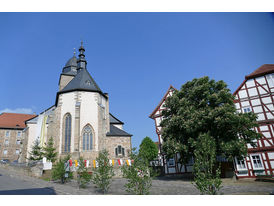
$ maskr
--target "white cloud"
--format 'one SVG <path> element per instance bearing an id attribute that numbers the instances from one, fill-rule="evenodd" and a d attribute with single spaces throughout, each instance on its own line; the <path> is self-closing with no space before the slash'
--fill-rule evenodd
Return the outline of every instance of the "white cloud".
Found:
<path id="1" fill-rule="evenodd" d="M 2 110 L 0 110 L 0 114 L 4 112 L 11 113 L 21 113 L 28 114 L 32 114 L 35 112 L 30 108 L 20 108 L 12 109 L 6 108 Z"/>

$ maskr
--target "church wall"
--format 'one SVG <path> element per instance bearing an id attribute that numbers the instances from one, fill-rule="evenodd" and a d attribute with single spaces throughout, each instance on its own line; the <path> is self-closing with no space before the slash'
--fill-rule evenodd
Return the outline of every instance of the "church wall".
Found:
<path id="1" fill-rule="evenodd" d="M 80 134 L 82 134 L 83 128 L 88 124 L 90 124 L 95 134 L 93 134 L 94 136 L 94 145 L 93 147 L 95 151 L 98 151 L 99 147 L 99 143 L 98 139 L 101 137 L 98 137 L 98 107 L 99 107 L 97 103 L 98 96 L 99 94 L 98 93 L 88 92 L 81 92 L 81 97 L 80 116 Z M 82 137 L 81 135 L 80 142 L 80 146 L 82 146 Z"/>
<path id="2" fill-rule="evenodd" d="M 119 144 L 120 145 L 125 149 L 125 157 L 122 158 L 128 158 L 131 148 L 131 137 L 119 137 L 113 136 L 115 137 L 106 137 L 106 149 L 108 150 L 109 154 L 109 158 L 112 159 L 117 159 L 116 155 L 115 154 L 115 148 L 117 148 Z"/>
<path id="3" fill-rule="evenodd" d="M 74 136 L 75 120 L 74 122 L 75 116 L 75 106 L 74 93 L 65 93 L 59 95 L 59 102 L 57 103 L 61 103 L 60 108 L 60 125 L 59 132 L 60 136 L 59 143 L 59 153 L 63 152 L 62 151 L 62 141 L 64 137 L 63 130 L 64 130 L 63 125 L 64 127 L 64 116 L 68 113 L 70 113 L 72 121 L 71 122 L 71 152 L 73 152 L 75 148 L 74 147 Z"/>

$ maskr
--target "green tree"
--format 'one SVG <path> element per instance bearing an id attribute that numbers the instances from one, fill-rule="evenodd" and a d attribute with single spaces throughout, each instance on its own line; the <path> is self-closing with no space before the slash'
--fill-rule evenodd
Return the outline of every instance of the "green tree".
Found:
<path id="1" fill-rule="evenodd" d="M 220 171 L 220 167 L 217 166 L 217 170 L 216 167 L 216 148 L 215 141 L 212 137 L 207 134 L 203 134 L 198 137 L 199 146 L 195 149 L 194 154 L 195 161 L 194 164 L 194 179 L 195 187 L 200 190 L 201 194 L 208 194 L 215 195 L 220 190 L 221 186 Z"/>
<path id="2" fill-rule="evenodd" d="M 48 160 L 52 162 L 53 164 L 56 160 L 56 158 L 58 153 L 54 151 L 57 150 L 54 147 L 54 141 L 52 137 L 50 137 L 50 140 L 49 138 L 47 145 L 46 143 L 46 147 L 43 148 L 44 152 L 44 155 L 47 159 Z"/>
<path id="3" fill-rule="evenodd" d="M 149 163 L 151 161 L 155 160 L 156 157 L 157 159 L 158 152 L 158 148 L 156 144 L 152 141 L 150 137 L 145 137 L 142 141 L 140 145 L 139 153 L 140 157 L 141 157 Z"/>
<path id="4" fill-rule="evenodd" d="M 63 185 L 68 179 L 72 179 L 73 177 L 73 175 L 71 171 L 69 170 L 66 171 L 66 167 L 64 166 L 68 166 L 68 160 L 70 159 L 70 155 L 67 155 L 64 159 L 60 158 L 58 162 L 53 166 L 52 175 L 52 179 L 55 180 L 60 180 Z M 66 174 L 67 172 L 67 176 L 66 178 Z"/>
<path id="5" fill-rule="evenodd" d="M 44 153 L 43 155 L 42 147 L 39 145 L 40 143 L 38 139 L 37 138 L 34 142 L 34 144 L 33 144 L 31 152 L 29 152 L 30 156 L 28 159 L 31 160 L 35 161 L 42 160 Z"/>
<path id="6" fill-rule="evenodd" d="M 253 129 L 257 126 L 255 113 L 237 113 L 234 103 L 234 98 L 224 81 L 220 81 L 210 80 L 209 77 L 204 77 L 192 80 L 183 85 L 179 91 L 175 91 L 172 96 L 167 98 L 165 105 L 166 109 L 162 113 L 164 118 L 161 124 L 162 128 L 163 146 L 163 150 L 170 158 L 176 153 L 180 153 L 180 161 L 184 164 L 188 162 L 191 157 L 194 157 L 194 161 L 199 162 L 200 155 L 210 156 L 210 160 L 209 165 L 202 165 L 197 168 L 197 162 L 194 172 L 197 181 L 201 180 L 200 175 L 196 172 L 203 171 L 204 167 L 212 168 L 212 164 L 216 162 L 212 160 L 218 156 L 224 157 L 231 161 L 236 157 L 242 157 L 247 155 L 247 142 L 255 147 L 255 141 L 262 136 Z M 209 170 L 205 176 L 206 181 L 215 181 L 213 176 L 207 174 L 217 174 L 216 178 L 218 179 L 218 167 L 215 165 L 215 169 Z M 209 153 L 203 148 L 204 144 L 213 144 L 214 141 L 214 153 Z M 205 137 L 209 137 L 202 142 L 200 138 Z M 215 187 L 219 184 L 214 183 Z"/>
<path id="7" fill-rule="evenodd" d="M 79 188 L 81 188 L 79 187 L 85 188 L 88 183 L 89 183 L 91 179 L 91 175 L 88 172 L 83 159 L 81 156 L 79 160 L 79 165 L 77 171 L 77 176 Z"/>
<path id="8" fill-rule="evenodd" d="M 123 177 L 127 179 L 127 183 L 125 185 L 126 191 L 132 194 L 140 195 L 144 195 L 149 194 L 149 191 L 152 184 L 152 179 L 150 175 L 150 169 L 148 165 L 148 162 L 135 151 L 137 149 L 133 148 L 130 155 L 130 159 L 133 160 L 131 166 L 123 165 L 122 169 Z"/>
<path id="9" fill-rule="evenodd" d="M 95 168 L 92 177 L 92 181 L 98 188 L 102 190 L 104 194 L 107 192 L 111 184 L 111 180 L 114 175 L 113 168 L 113 166 L 109 164 L 108 152 L 105 149 L 99 152 L 99 156 L 96 158 L 97 164 L 98 162 L 98 167 Z"/>
<path id="10" fill-rule="evenodd" d="M 175 91 L 172 96 L 167 98 L 165 105 L 166 109 L 162 112 L 164 119 L 161 123 L 163 130 L 162 136 L 164 141 L 163 146 L 163 150 L 170 158 L 178 151 L 181 155 L 181 162 L 186 163 L 189 159 L 194 156 L 194 151 L 199 145 L 198 137 L 202 134 L 207 134 L 214 139 L 216 146 L 216 155 L 225 157 L 231 160 L 235 157 L 247 156 L 247 142 L 254 146 L 254 140 L 260 138 L 260 134 L 256 133 L 254 127 L 258 126 L 256 122 L 256 115 L 253 113 L 237 113 L 233 100 L 234 98 L 224 81 L 220 81 L 210 80 L 209 77 L 202 77 L 188 82 L 182 86 L 180 91 Z"/>

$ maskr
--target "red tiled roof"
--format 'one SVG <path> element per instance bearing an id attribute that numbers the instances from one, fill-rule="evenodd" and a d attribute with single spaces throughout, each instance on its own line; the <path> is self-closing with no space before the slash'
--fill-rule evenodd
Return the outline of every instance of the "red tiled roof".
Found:
<path id="1" fill-rule="evenodd" d="M 265 64 L 263 65 L 250 74 L 245 77 L 247 79 L 255 78 L 256 77 L 266 75 L 264 74 L 274 73 L 274 64 Z"/>
<path id="2" fill-rule="evenodd" d="M 25 122 L 25 121 L 33 118 L 37 116 L 37 115 L 26 114 L 10 113 L 3 113 L 1 114 L 0 115 L 0 128 L 15 128 L 22 129 L 26 127 Z"/>

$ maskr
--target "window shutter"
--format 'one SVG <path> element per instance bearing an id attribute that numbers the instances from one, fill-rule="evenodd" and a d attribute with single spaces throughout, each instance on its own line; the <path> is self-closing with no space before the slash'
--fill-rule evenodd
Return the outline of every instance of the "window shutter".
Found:
<path id="1" fill-rule="evenodd" d="M 118 156 L 118 150 L 119 149 L 115 148 L 115 155 Z"/>
<path id="2" fill-rule="evenodd" d="M 122 155 L 125 156 L 124 148 L 122 148 Z"/>

